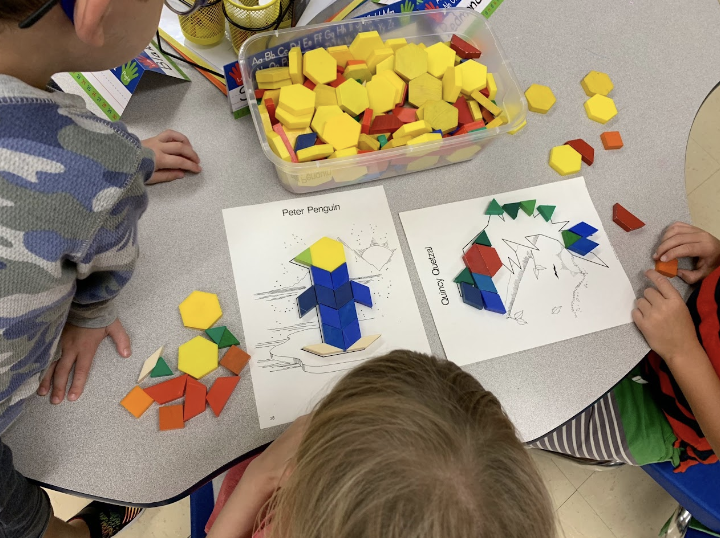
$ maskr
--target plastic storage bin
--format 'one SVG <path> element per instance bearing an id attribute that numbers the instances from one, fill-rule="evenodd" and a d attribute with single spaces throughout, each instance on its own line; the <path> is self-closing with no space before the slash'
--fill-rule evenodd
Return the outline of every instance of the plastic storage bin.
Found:
<path id="1" fill-rule="evenodd" d="M 434 9 L 382 17 L 374 17 L 258 34 L 247 40 L 239 53 L 239 61 L 250 109 L 263 151 L 275 167 L 279 178 L 285 188 L 294 193 L 305 193 L 405 174 L 470 160 L 498 136 L 518 127 L 526 120 L 527 104 L 506 58 L 486 19 L 472 9 Z M 416 146 L 406 146 L 348 157 L 304 163 L 289 163 L 277 157 L 269 147 L 259 114 L 257 102 L 254 96 L 256 70 L 287 65 L 287 56 L 291 47 L 300 46 L 303 53 L 316 48 L 350 44 L 358 33 L 377 30 L 383 40 L 404 37 L 409 42 L 424 43 L 428 46 L 441 41 L 449 41 L 454 33 L 471 42 L 483 52 L 480 61 L 494 74 L 498 89 L 496 102 L 503 109 L 507 122 L 498 128 L 483 130 Z"/>

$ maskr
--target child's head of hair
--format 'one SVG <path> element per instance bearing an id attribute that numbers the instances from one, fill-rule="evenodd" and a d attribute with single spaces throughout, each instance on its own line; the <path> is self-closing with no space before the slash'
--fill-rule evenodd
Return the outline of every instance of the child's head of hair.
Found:
<path id="1" fill-rule="evenodd" d="M 56 71 L 89 71 L 113 68 L 127 62 L 141 52 L 150 41 L 158 27 L 163 0 L 76 0 L 73 24 L 62 9 L 59 3 L 35 24 L 27 29 L 18 29 L 18 24 L 43 6 L 46 0 L 0 0 L 0 40 L 4 54 L 30 58 L 37 64 L 37 59 L 50 58 L 57 63 Z"/>
<path id="2" fill-rule="evenodd" d="M 550 538 L 555 536 L 554 516 L 548 493 L 530 457 L 497 399 L 470 375 L 451 362 L 408 351 L 397 351 L 366 362 L 346 375 L 315 410 L 294 462 L 292 474 L 270 503 L 272 523 L 267 530 L 270 538 Z"/>

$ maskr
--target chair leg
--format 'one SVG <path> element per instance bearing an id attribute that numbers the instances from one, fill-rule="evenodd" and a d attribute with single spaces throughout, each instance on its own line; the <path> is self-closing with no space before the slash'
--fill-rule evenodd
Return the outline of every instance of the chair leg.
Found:
<path id="1" fill-rule="evenodd" d="M 692 517 L 690 513 L 680 505 L 678 507 L 671 517 L 664 534 L 660 535 L 665 538 L 683 538 L 686 534 L 689 527 L 689 524 Z"/>

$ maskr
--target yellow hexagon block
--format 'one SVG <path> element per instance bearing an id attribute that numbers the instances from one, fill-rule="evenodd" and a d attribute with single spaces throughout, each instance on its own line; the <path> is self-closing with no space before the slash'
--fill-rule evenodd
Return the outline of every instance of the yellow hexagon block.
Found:
<path id="1" fill-rule="evenodd" d="M 288 57 L 288 67 L 291 80 L 294 84 L 303 84 L 305 79 L 303 73 L 303 56 L 300 47 L 291 47 Z"/>
<path id="2" fill-rule="evenodd" d="M 615 106 L 614 101 L 610 98 L 600 94 L 596 94 L 589 99 L 583 104 L 588 117 L 590 119 L 600 123 L 605 124 L 617 114 L 617 110 Z"/>
<path id="3" fill-rule="evenodd" d="M 549 165 L 557 172 L 561 175 L 567 175 L 580 172 L 582 159 L 580 153 L 570 146 L 564 145 L 553 147 L 550 153 Z"/>
<path id="4" fill-rule="evenodd" d="M 333 152 L 333 147 L 329 144 L 321 144 L 298 150 L 296 155 L 300 163 L 323 159 L 330 156 Z"/>
<path id="5" fill-rule="evenodd" d="M 432 130 L 442 130 L 443 133 L 447 133 L 455 129 L 458 125 L 458 109 L 446 102 L 441 100 L 427 102 L 424 107 L 423 118 L 429 123 Z"/>
<path id="6" fill-rule="evenodd" d="M 391 48 L 395 51 L 396 51 L 406 45 L 407 45 L 407 40 L 404 38 L 392 38 L 394 39 L 389 39 L 385 41 L 385 46 Z"/>
<path id="7" fill-rule="evenodd" d="M 205 330 L 209 328 L 219 320 L 222 315 L 222 311 L 216 294 L 199 291 L 193 291 L 186 299 L 181 302 L 179 308 L 183 323 L 187 327 L 201 330 Z"/>
<path id="8" fill-rule="evenodd" d="M 393 71 L 388 70 L 378 73 L 378 76 L 384 77 L 394 85 L 395 91 L 395 104 L 400 104 L 403 100 L 404 95 L 406 90 L 406 83 Z"/>
<path id="9" fill-rule="evenodd" d="M 314 266 L 332 272 L 346 261 L 343 246 L 341 242 L 325 237 L 321 238 L 310 247 L 311 258 Z"/>
<path id="10" fill-rule="evenodd" d="M 415 122 L 405 124 L 393 133 L 393 139 L 398 139 L 406 137 L 414 138 L 432 131 L 430 124 L 424 120 L 420 120 Z"/>
<path id="11" fill-rule="evenodd" d="M 426 51 L 428 59 L 428 73 L 439 79 L 442 79 L 448 68 L 454 67 L 455 53 L 453 50 L 442 43 L 437 43 L 427 48 Z"/>
<path id="12" fill-rule="evenodd" d="M 525 96 L 528 102 L 528 107 L 530 111 L 538 113 L 545 114 L 550 110 L 556 101 L 556 99 L 550 88 L 546 86 L 537 84 L 532 84 L 525 92 Z"/>
<path id="13" fill-rule="evenodd" d="M 353 116 L 357 116 L 364 112 L 369 106 L 368 92 L 366 88 L 353 79 L 348 79 L 336 88 L 336 93 L 338 106 L 345 112 Z"/>
<path id="14" fill-rule="evenodd" d="M 347 79 L 359 80 L 365 82 L 372 78 L 372 74 L 366 63 L 359 64 L 354 64 L 346 67 L 343 76 Z"/>
<path id="15" fill-rule="evenodd" d="M 367 60 L 367 66 L 373 74 L 376 70 L 378 64 L 387 59 L 394 56 L 394 52 L 392 48 L 388 47 L 384 47 L 373 50 Z"/>
<path id="16" fill-rule="evenodd" d="M 357 155 L 359 149 L 355 147 L 351 147 L 345 149 L 336 151 L 331 154 L 327 159 L 332 159 L 345 157 Z"/>
<path id="17" fill-rule="evenodd" d="M 371 31 L 358 33 L 349 47 L 351 53 L 355 59 L 367 61 L 374 50 L 384 48 L 384 44 L 377 31 Z"/>
<path id="18" fill-rule="evenodd" d="M 315 84 L 328 84 L 337 78 L 337 60 L 332 56 L 323 48 L 318 48 L 305 53 L 303 60 L 303 74 Z"/>
<path id="19" fill-rule="evenodd" d="M 322 134 L 326 123 L 330 118 L 344 114 L 342 110 L 338 105 L 330 105 L 328 106 L 322 106 L 318 107 L 312 120 L 311 125 L 312 130 L 322 138 Z"/>
<path id="20" fill-rule="evenodd" d="M 581 80 L 581 85 L 587 96 L 591 97 L 597 94 L 607 96 L 614 87 L 610 77 L 604 73 L 595 71 L 591 71 Z"/>
<path id="21" fill-rule="evenodd" d="M 342 114 L 331 118 L 326 121 L 322 135 L 322 139 L 327 143 L 332 145 L 336 150 L 340 150 L 351 147 L 357 147 L 361 130 L 361 125 L 350 116 L 346 114 Z"/>
<path id="22" fill-rule="evenodd" d="M 384 71 L 394 71 L 394 54 L 378 63 L 376 67 L 376 73 L 380 73 Z"/>
<path id="23" fill-rule="evenodd" d="M 338 65 L 344 68 L 346 67 L 348 61 L 355 59 L 349 49 L 347 45 L 341 45 L 327 48 L 327 52 L 336 59 Z"/>
<path id="24" fill-rule="evenodd" d="M 462 74 L 462 93 L 469 96 L 473 91 L 484 89 L 487 84 L 487 68 L 485 65 L 471 59 L 459 65 L 458 68 Z"/>
<path id="25" fill-rule="evenodd" d="M 401 146 L 405 146 L 412 138 L 411 136 L 397 137 L 393 136 L 393 139 L 386 144 L 381 148 L 383 150 L 396 148 Z"/>
<path id="26" fill-rule="evenodd" d="M 286 110 L 297 116 L 302 116 L 313 113 L 315 108 L 316 93 L 308 88 L 301 84 L 295 84 L 281 88 L 279 98 L 278 108 Z"/>
<path id="27" fill-rule="evenodd" d="M 409 82 L 408 96 L 408 100 L 413 106 L 418 107 L 422 106 L 427 100 L 442 100 L 443 92 L 442 82 L 438 79 L 428 73 L 423 73 Z"/>
<path id="28" fill-rule="evenodd" d="M 482 148 L 479 144 L 458 149 L 448 156 L 446 156 L 446 160 L 452 163 L 456 163 L 468 160 L 474 157 Z"/>
<path id="29" fill-rule="evenodd" d="M 421 171 L 429 168 L 435 165 L 439 160 L 439 156 L 428 155 L 415 160 L 407 165 L 407 172 Z M 410 145 L 410 142 L 407 143 Z"/>
<path id="30" fill-rule="evenodd" d="M 321 84 L 317 84 L 313 90 L 316 95 L 315 105 L 317 109 L 317 107 L 324 106 L 337 105 L 336 88 L 327 85 Z"/>
<path id="31" fill-rule="evenodd" d="M 284 109 L 278 108 L 276 111 L 276 119 L 285 127 L 291 129 L 302 129 L 309 126 L 313 117 L 313 113 L 301 115 L 296 115 Z"/>
<path id="32" fill-rule="evenodd" d="M 218 368 L 218 345 L 211 341 L 201 336 L 198 336 L 179 346 L 178 355 L 178 370 L 186 373 L 196 379 L 201 378 Z"/>
<path id="33" fill-rule="evenodd" d="M 443 77 L 442 83 L 443 87 L 443 99 L 450 103 L 455 103 L 459 97 L 462 87 L 462 71 L 457 67 L 450 67 L 448 69 Z"/>
<path id="34" fill-rule="evenodd" d="M 474 121 L 479 121 L 477 120 L 483 119 L 482 112 L 480 106 L 478 102 L 473 100 L 468 100 L 467 103 Z"/>
<path id="35" fill-rule="evenodd" d="M 362 150 L 375 151 L 380 150 L 380 144 L 376 139 L 369 135 L 365 134 L 361 134 L 359 138 L 358 149 Z"/>
<path id="36" fill-rule="evenodd" d="M 275 67 L 256 71 L 256 79 L 258 83 L 276 83 L 291 78 L 289 68 L 287 67 Z"/>
<path id="37" fill-rule="evenodd" d="M 428 62 L 427 52 L 414 43 L 410 43 L 398 49 L 395 53 L 395 72 L 403 79 L 408 82 L 427 72 Z"/>
<path id="38" fill-rule="evenodd" d="M 406 145 L 410 146 L 414 145 L 421 144 L 433 141 L 442 140 L 442 135 L 438 133 L 427 133 L 414 138 L 408 141 Z"/>
<path id="39" fill-rule="evenodd" d="M 395 105 L 395 89 L 391 82 L 386 77 L 380 77 L 376 75 L 373 79 L 366 84 L 367 95 L 369 103 L 369 107 L 373 110 L 374 115 L 385 113 L 393 109 Z"/>

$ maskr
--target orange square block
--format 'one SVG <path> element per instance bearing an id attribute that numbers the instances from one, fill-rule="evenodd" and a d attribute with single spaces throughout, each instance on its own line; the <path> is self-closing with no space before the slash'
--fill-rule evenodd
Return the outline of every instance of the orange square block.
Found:
<path id="1" fill-rule="evenodd" d="M 137 418 L 140 418 L 144 413 L 152 404 L 154 400 L 139 386 L 135 386 L 121 401 L 120 404 L 128 410 L 133 415 Z"/>
<path id="2" fill-rule="evenodd" d="M 159 412 L 159 425 L 160 431 L 165 431 L 185 428 L 184 427 L 183 412 L 183 405 L 179 404 L 175 405 L 160 407 Z"/>
<path id="3" fill-rule="evenodd" d="M 234 345 L 228 349 L 220 362 L 220 364 L 238 376 L 250 359 L 250 355 L 238 347 Z"/>
<path id="4" fill-rule="evenodd" d="M 679 260 L 675 259 L 667 262 L 663 262 L 659 260 L 655 262 L 655 270 L 659 273 L 669 278 L 676 277 L 678 272 L 678 261 Z"/>
<path id="5" fill-rule="evenodd" d="M 619 149 L 623 147 L 623 142 L 620 133 L 617 131 L 613 131 L 611 132 L 605 132 L 601 134 L 601 140 L 605 149 L 608 150 Z"/>

